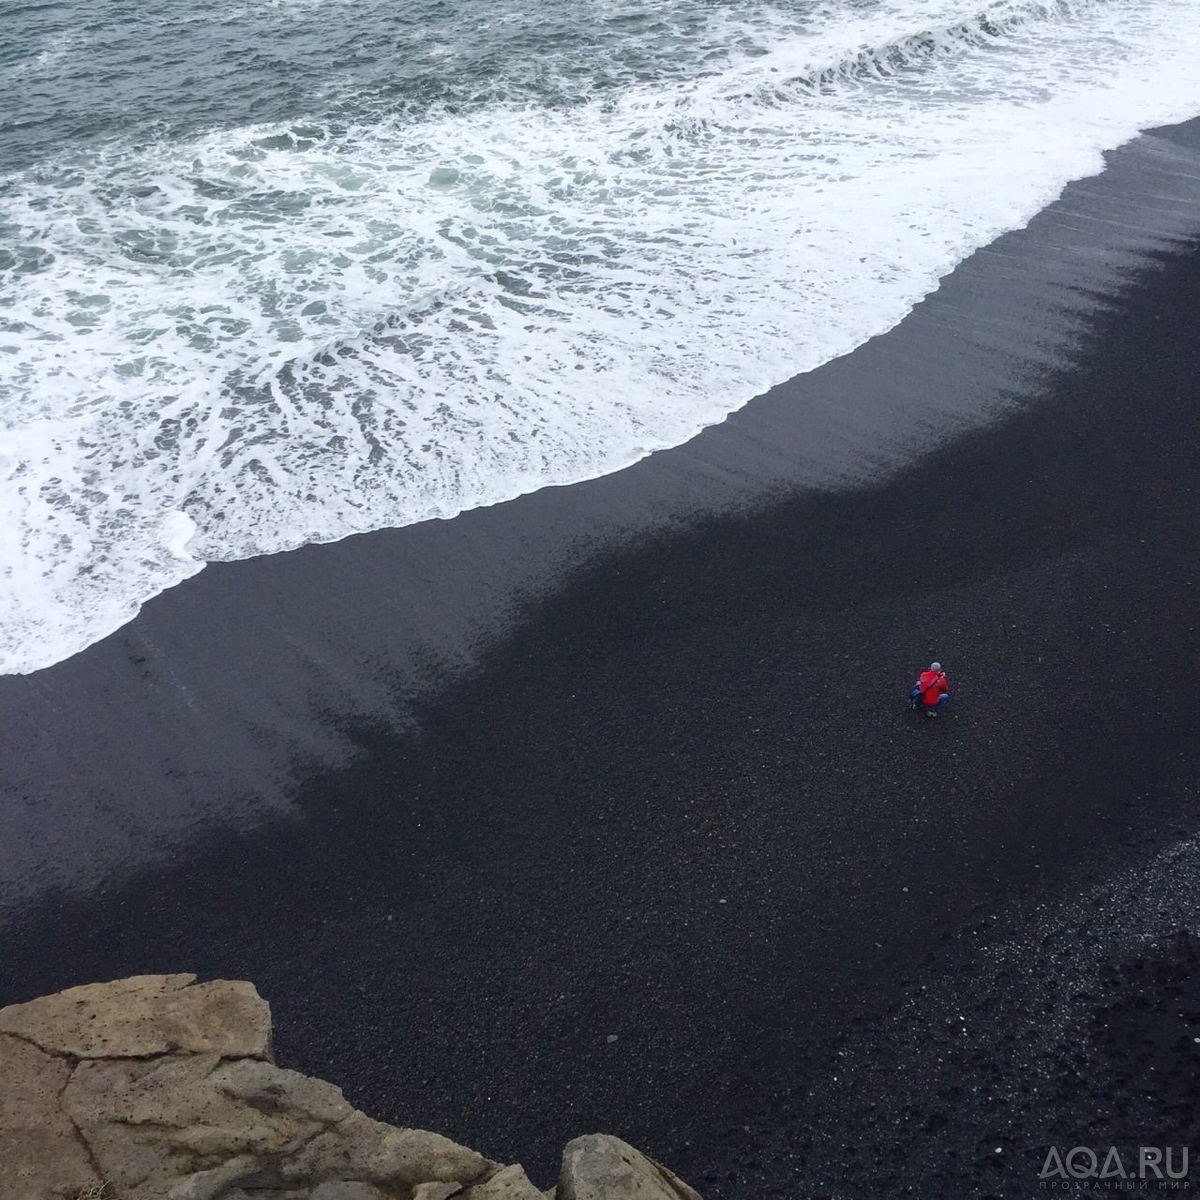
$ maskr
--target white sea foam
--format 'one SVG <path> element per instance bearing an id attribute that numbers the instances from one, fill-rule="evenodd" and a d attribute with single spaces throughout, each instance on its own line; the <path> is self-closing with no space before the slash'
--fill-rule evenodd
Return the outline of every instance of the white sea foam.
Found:
<path id="1" fill-rule="evenodd" d="M 605 90 L 586 103 L 549 109 L 510 103 L 407 120 L 381 113 L 349 129 L 258 127 L 151 145 L 113 144 L 9 178 L 0 190 L 0 245 L 9 248 L 0 298 L 0 670 L 27 672 L 67 656 L 126 622 L 142 601 L 215 560 L 238 558 L 455 513 L 546 485 L 601 475 L 688 438 L 774 383 L 828 360 L 893 325 L 965 255 L 1043 208 L 1069 180 L 1101 169 L 1101 153 L 1147 126 L 1200 112 L 1200 0 L 993 4 L 986 20 L 962 2 L 910 3 L 807 17 L 757 12 L 731 52 L 684 77 Z"/>

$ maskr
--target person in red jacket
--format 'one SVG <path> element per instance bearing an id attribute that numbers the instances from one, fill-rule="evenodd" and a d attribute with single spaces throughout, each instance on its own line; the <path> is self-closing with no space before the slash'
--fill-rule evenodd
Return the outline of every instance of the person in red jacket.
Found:
<path id="1" fill-rule="evenodd" d="M 921 709 L 928 718 L 936 717 L 949 701 L 948 679 L 940 663 L 935 661 L 928 670 L 922 671 L 912 690 L 913 707 Z"/>

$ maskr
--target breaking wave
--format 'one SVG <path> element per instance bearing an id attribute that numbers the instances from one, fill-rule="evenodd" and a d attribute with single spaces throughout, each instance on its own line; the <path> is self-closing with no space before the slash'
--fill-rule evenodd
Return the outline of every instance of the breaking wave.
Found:
<path id="1" fill-rule="evenodd" d="M 377 65 L 369 82 L 323 77 L 308 116 L 182 132 L 160 123 L 74 140 L 0 181 L 0 670 L 31 671 L 73 653 L 128 621 L 142 601 L 212 562 L 453 514 L 544 486 L 596 477 L 692 436 L 778 381 L 817 366 L 894 325 L 968 253 L 1030 217 L 1136 130 L 1200 112 L 1200 4 L 1083 0 L 964 9 L 962 4 L 801 5 L 792 10 L 609 9 L 572 39 L 568 14 L 549 9 L 539 35 L 517 11 L 496 10 L 491 37 L 424 39 L 404 63 Z M 61 38 L 19 61 L 12 71 L 59 70 L 73 43 Z M 339 20 L 320 5 L 304 4 L 305 20 Z M 440 56 L 450 87 L 430 88 Z M 508 67 L 494 62 L 495 39 L 503 39 Z"/>

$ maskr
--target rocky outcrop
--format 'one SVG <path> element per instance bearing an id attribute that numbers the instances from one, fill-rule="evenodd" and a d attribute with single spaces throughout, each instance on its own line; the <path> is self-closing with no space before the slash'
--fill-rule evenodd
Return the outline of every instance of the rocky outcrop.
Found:
<path id="1" fill-rule="evenodd" d="M 77 1194 L 89 1185 L 100 1181 L 87 1150 L 60 1104 L 60 1097 L 72 1074 L 73 1065 L 15 1037 L 0 1034 L 0 1195 L 11 1194 L 15 1198 L 49 1197 L 61 1192 Z"/>
<path id="2" fill-rule="evenodd" d="M 589 1135 L 572 1140 L 564 1151 L 561 1174 L 555 1200 L 702 1200 L 696 1192 L 672 1173 L 619 1139 L 604 1135 Z"/>
<path id="3" fill-rule="evenodd" d="M 273 1064 L 269 1008 L 250 983 L 225 981 L 198 984 L 193 975 L 161 975 L 86 986 L 0 1010 L 0 1200 L 451 1200 L 700 1200 L 696 1193 L 667 1171 L 616 1138 L 594 1135 L 568 1144 L 558 1187 L 546 1193 L 535 1188 L 519 1165 L 502 1165 L 435 1133 L 384 1125 L 355 1110 L 336 1087 Z"/>
<path id="4" fill-rule="evenodd" d="M 194 975 L 180 974 L 135 977 L 114 983 L 71 988 L 58 994 L 0 1010 L 0 1032 L 16 1035 L 50 1053 L 75 1058 L 141 1058 L 175 1052 L 271 1059 L 269 1007 L 250 983 L 223 981 L 196 985 Z"/>

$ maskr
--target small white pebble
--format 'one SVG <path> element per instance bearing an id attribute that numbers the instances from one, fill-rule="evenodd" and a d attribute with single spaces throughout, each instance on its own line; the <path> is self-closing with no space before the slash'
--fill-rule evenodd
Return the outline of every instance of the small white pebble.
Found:
<path id="1" fill-rule="evenodd" d="M 610 1044 L 615 1043 L 618 1039 L 618 1035 L 612 1034 L 607 1035 L 606 1041 Z"/>

